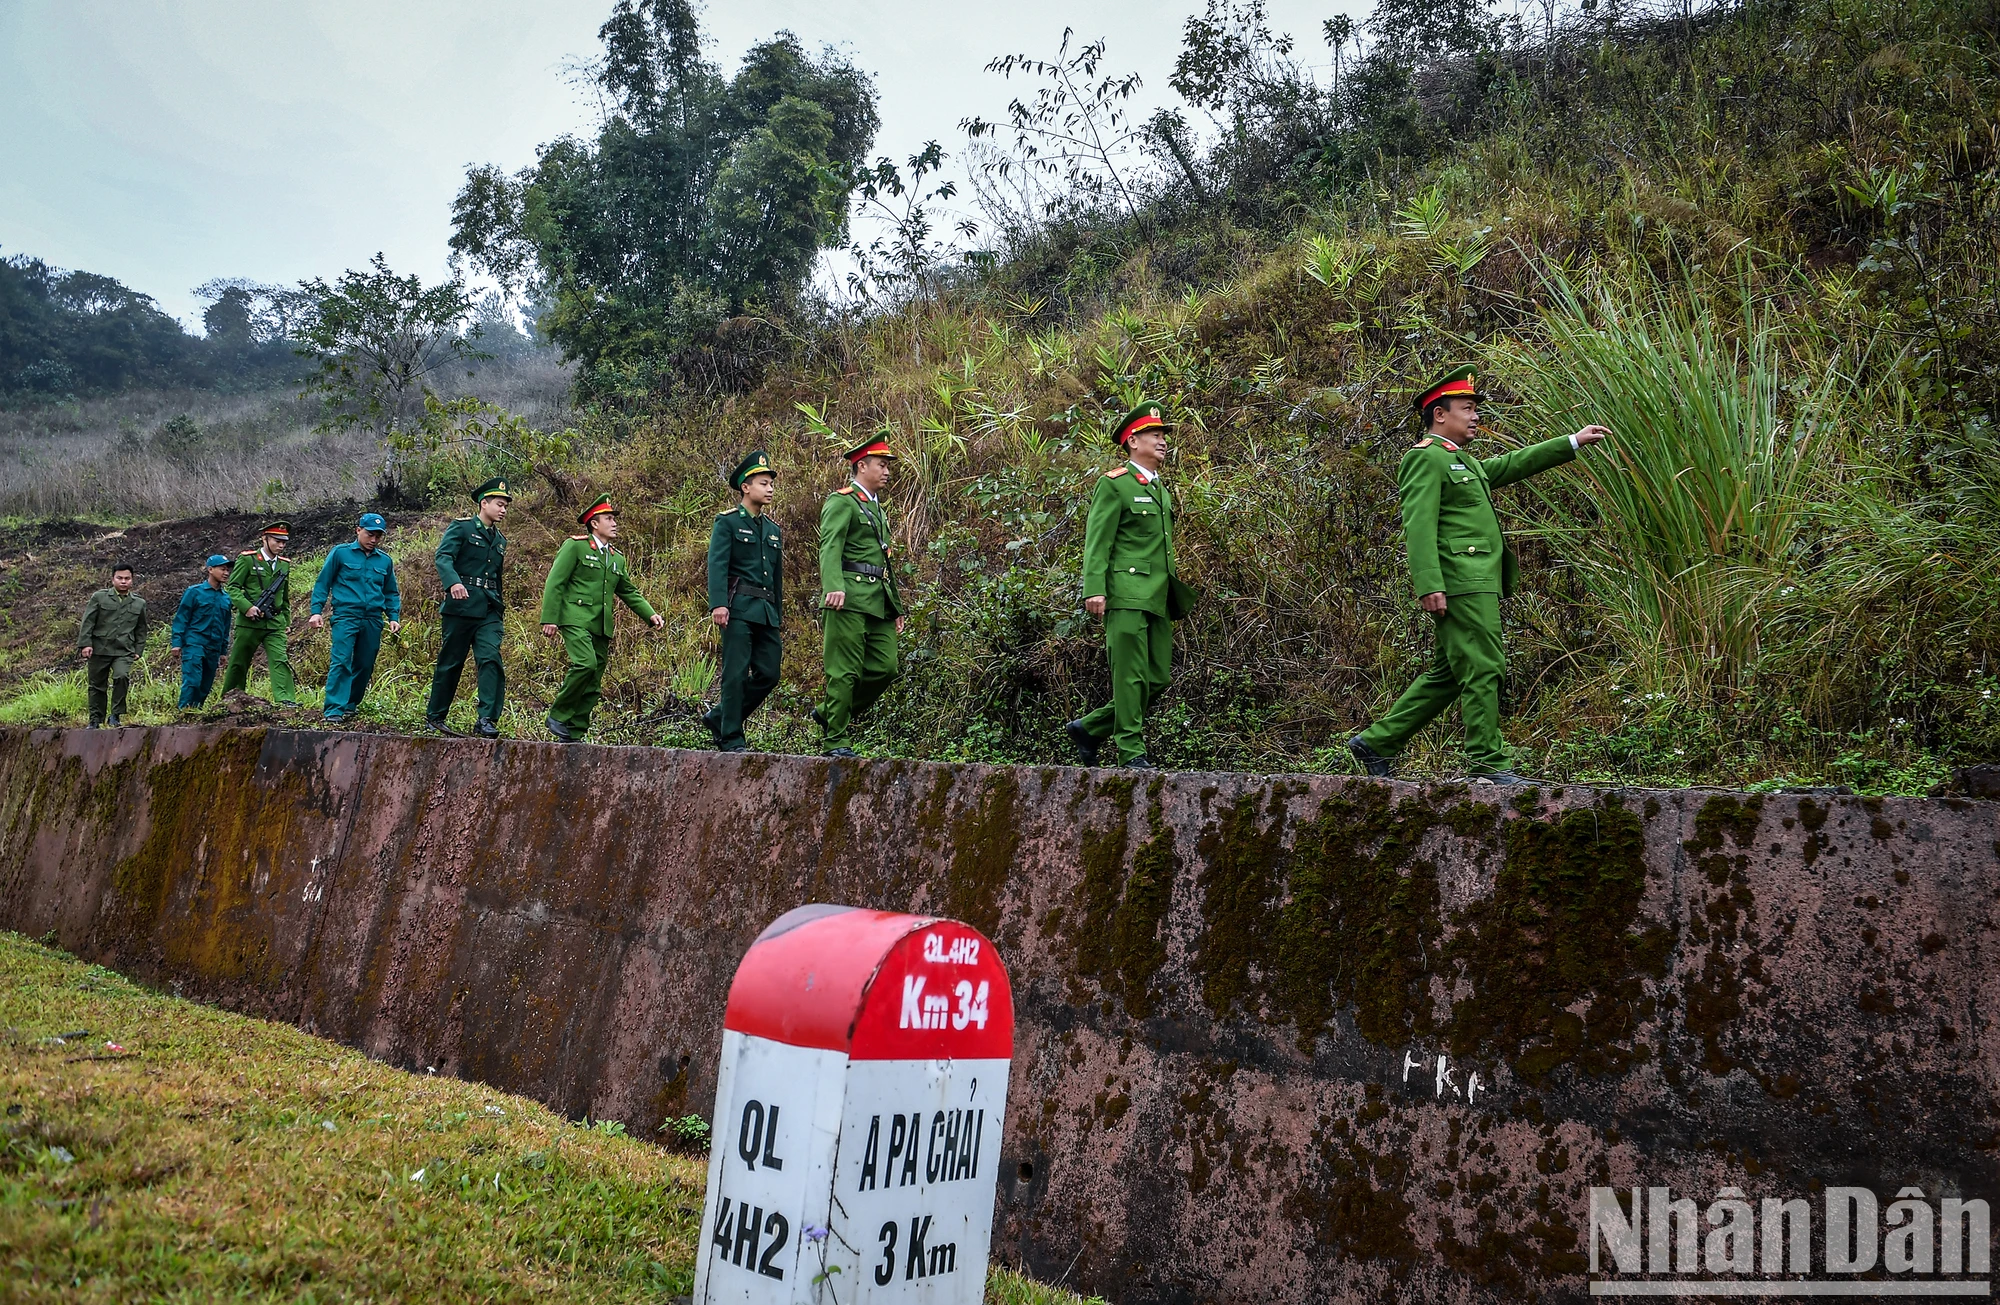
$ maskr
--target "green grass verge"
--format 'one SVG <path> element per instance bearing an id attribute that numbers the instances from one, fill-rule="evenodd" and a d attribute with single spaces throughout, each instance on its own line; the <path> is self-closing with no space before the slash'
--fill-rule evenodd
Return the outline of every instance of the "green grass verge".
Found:
<path id="1" fill-rule="evenodd" d="M 623 1135 L 620 1125 L 569 1122 L 533 1102 L 467 1082 L 402 1072 L 297 1030 L 162 995 L 15 934 L 0 932 L 0 1301 L 139 1301 L 578 1300 L 666 1302 L 691 1290 L 706 1164 Z M 1075 1305 L 1078 1298 L 996 1270 L 987 1299 L 1006 1305 Z"/>

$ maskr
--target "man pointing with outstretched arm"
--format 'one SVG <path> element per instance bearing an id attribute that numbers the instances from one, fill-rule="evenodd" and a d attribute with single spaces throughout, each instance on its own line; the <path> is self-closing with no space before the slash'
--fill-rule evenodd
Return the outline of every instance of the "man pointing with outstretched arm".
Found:
<path id="1" fill-rule="evenodd" d="M 1415 406 L 1429 433 L 1403 457 L 1397 476 L 1413 590 L 1436 627 L 1433 665 L 1404 692 L 1387 715 L 1349 741 L 1349 750 L 1371 776 L 1389 776 L 1408 739 L 1457 700 L 1460 704 L 1473 781 L 1509 785 L 1526 782 L 1511 769 L 1511 758 L 1499 725 L 1501 685 L 1505 667 L 1499 600 L 1513 592 L 1519 566 L 1502 533 L 1490 496 L 1492 490 L 1573 460 L 1583 446 L 1602 441 L 1610 432 L 1598 424 L 1482 461 L 1464 450 L 1478 434 L 1480 394 L 1472 365 L 1452 369 L 1419 394 Z"/>

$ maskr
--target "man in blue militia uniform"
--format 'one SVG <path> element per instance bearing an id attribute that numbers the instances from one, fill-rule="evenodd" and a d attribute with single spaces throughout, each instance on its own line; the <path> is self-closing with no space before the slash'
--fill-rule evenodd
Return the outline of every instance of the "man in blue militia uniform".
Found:
<path id="1" fill-rule="evenodd" d="M 711 618 L 721 631 L 720 692 L 718 705 L 703 717 L 722 752 L 747 751 L 742 724 L 778 684 L 781 669 L 782 567 L 780 531 L 765 512 L 775 495 L 776 474 L 763 449 L 752 452 L 731 472 L 730 485 L 740 496 L 739 506 L 719 516 L 713 526 L 707 561 L 707 584 Z"/>
<path id="2" fill-rule="evenodd" d="M 392 557 L 380 547 L 387 521 L 372 511 L 359 518 L 355 541 L 331 549 L 312 590 L 310 625 L 317 629 L 329 624 L 325 610 L 330 600 L 333 608 L 329 664 L 324 697 L 324 718 L 330 722 L 344 719 L 359 707 L 371 678 L 384 630 L 393 635 L 400 629 L 400 596 Z"/>
<path id="3" fill-rule="evenodd" d="M 179 602 L 170 631 L 169 653 L 180 660 L 182 674 L 178 708 L 183 710 L 204 705 L 212 689 L 221 661 L 229 651 L 233 614 L 232 600 L 224 587 L 233 567 L 228 557 L 216 553 L 206 559 L 206 579 L 186 589 Z"/>
<path id="4" fill-rule="evenodd" d="M 505 478 L 493 478 L 477 490 L 478 514 L 454 520 L 444 533 L 433 561 L 445 596 L 441 609 L 442 637 L 426 712 L 428 726 L 436 732 L 448 732 L 445 721 L 457 690 L 468 653 L 476 659 L 478 693 L 475 732 L 479 737 L 498 738 L 497 722 L 504 696 L 505 678 L 501 655 L 504 621 L 502 582 L 506 540 L 499 528 L 512 498 Z"/>

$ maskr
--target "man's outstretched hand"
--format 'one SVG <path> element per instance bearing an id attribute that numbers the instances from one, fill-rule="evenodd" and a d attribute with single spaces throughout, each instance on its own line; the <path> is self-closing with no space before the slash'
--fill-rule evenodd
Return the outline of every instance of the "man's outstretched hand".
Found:
<path id="1" fill-rule="evenodd" d="M 1584 427 L 1575 433 L 1574 437 L 1579 447 L 1597 443 L 1602 441 L 1612 433 L 1607 427 L 1593 424 Z"/>

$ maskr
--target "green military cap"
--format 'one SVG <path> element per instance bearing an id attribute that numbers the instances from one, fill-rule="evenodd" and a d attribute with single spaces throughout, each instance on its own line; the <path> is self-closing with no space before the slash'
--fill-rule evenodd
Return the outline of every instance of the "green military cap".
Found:
<path id="1" fill-rule="evenodd" d="M 482 484 L 475 493 L 475 500 L 481 502 L 490 497 L 498 497 L 511 502 L 512 494 L 505 477 L 495 477 Z"/>
<path id="2" fill-rule="evenodd" d="M 1132 435 L 1145 430 L 1166 428 L 1162 406 L 1156 402 L 1148 401 L 1140 404 L 1125 416 L 1113 432 L 1113 437 L 1120 446 L 1126 445 Z"/>
<path id="3" fill-rule="evenodd" d="M 1474 364 L 1461 364 L 1444 373 L 1418 394 L 1412 406 L 1420 415 L 1426 413 L 1432 404 L 1442 399 L 1465 397 L 1477 402 L 1484 402 L 1488 396 L 1478 388 Z"/>
<path id="4" fill-rule="evenodd" d="M 842 455 L 852 465 L 858 465 L 859 461 L 868 456 L 878 456 L 897 461 L 897 457 L 888 441 L 893 429 L 885 425 L 876 432 Z"/>
<path id="5" fill-rule="evenodd" d="M 729 483 L 732 490 L 740 491 L 744 483 L 752 476 L 758 474 L 769 474 L 775 477 L 777 473 L 770 464 L 765 450 L 759 449 L 752 452 L 741 461 L 730 474 Z"/>

